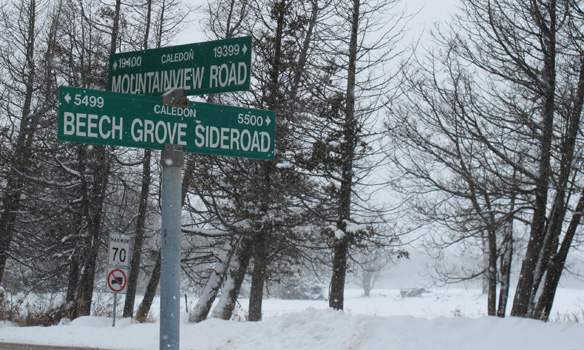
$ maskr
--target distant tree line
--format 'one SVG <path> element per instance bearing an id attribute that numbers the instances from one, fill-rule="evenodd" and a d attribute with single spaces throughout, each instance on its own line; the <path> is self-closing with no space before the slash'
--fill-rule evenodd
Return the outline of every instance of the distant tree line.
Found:
<path id="1" fill-rule="evenodd" d="M 418 227 L 431 229 L 424 240 L 441 252 L 454 246 L 478 263 L 453 273 L 441 271 L 446 279 L 487 278 L 488 313 L 505 317 L 513 267 L 523 258 L 511 315 L 547 319 L 569 250 L 577 240 L 583 207 L 580 118 L 584 93 L 583 9 L 579 1 L 468 0 L 450 26 L 435 31 L 435 44 L 428 50 L 408 48 L 404 38 L 407 19 L 396 0 L 361 1 L 319 0 L 210 0 L 205 7 L 202 28 L 210 40 L 251 35 L 253 42 L 251 91 L 189 97 L 193 100 L 276 111 L 275 161 L 187 154 L 183 174 L 182 269 L 186 280 L 197 287 L 199 299 L 189 316 L 194 323 L 210 316 L 231 319 L 246 276 L 249 282 L 249 320 L 260 320 L 265 289 L 271 282 L 298 281 L 299 271 L 310 271 L 330 280 L 328 295 L 330 308 L 343 309 L 346 274 L 362 270 L 364 285 L 371 285 L 374 272 L 393 258 L 406 256 L 400 237 Z M 109 233 L 130 235 L 132 242 L 132 256 L 123 316 L 145 320 L 160 279 L 159 226 L 160 165 L 158 152 L 120 147 L 66 143 L 56 140 L 59 85 L 107 90 L 109 54 L 168 46 L 186 27 L 191 8 L 180 0 L 79 0 L 8 1 L 0 5 L 0 212 L 0 285 L 12 291 L 62 292 L 64 316 L 90 315 L 97 280 L 104 274 Z M 135 299 L 141 287 L 145 296 L 136 308 Z"/>

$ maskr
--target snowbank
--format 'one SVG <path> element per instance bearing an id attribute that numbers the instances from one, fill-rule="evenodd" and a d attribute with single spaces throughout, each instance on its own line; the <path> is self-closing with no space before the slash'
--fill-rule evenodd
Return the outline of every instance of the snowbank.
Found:
<path id="1" fill-rule="evenodd" d="M 374 350 L 378 349 L 409 350 L 524 350 L 575 350 L 584 348 L 584 324 L 572 322 L 554 322 L 544 323 L 539 321 L 508 317 L 504 319 L 484 316 L 485 299 L 478 290 L 435 290 L 414 298 L 401 298 L 398 290 L 377 291 L 369 298 L 361 297 L 359 290 L 348 290 L 346 294 L 346 312 L 339 312 L 328 309 L 326 301 L 275 300 L 270 298 L 264 302 L 264 321 L 255 323 L 227 321 L 212 319 L 196 324 L 187 323 L 187 313 L 182 311 L 183 321 L 181 328 L 181 349 L 186 350 L 346 350 Z M 159 323 L 138 324 L 126 319 L 118 319 L 113 329 L 111 317 L 80 317 L 70 323 L 49 327 L 18 327 L 5 323 L 0 325 L 0 342 L 6 342 L 93 347 L 106 349 L 159 350 Z M 583 319 L 584 290 L 561 290 L 557 297 L 558 310 L 564 309 L 569 313 Z M 247 302 L 243 299 L 240 304 L 247 307 Z"/>
<path id="2" fill-rule="evenodd" d="M 355 315 L 329 310 L 308 309 L 304 311 L 278 316 L 264 322 L 250 323 L 217 320 L 213 319 L 197 324 L 183 323 L 181 327 L 181 349 L 280 350 L 316 349 L 325 350 L 361 349 L 365 350 L 380 349 L 418 350 L 422 349 L 445 350 L 471 349 L 476 350 L 515 350 L 519 349 L 542 350 L 572 350 L 581 349 L 584 343 L 584 325 L 576 323 L 543 323 L 538 321 L 515 318 L 502 319 L 491 317 L 475 319 L 457 317 L 428 319 L 405 316 L 384 317 L 365 315 Z M 24 342 L 40 344 L 86 346 L 115 349 L 158 350 L 158 324 L 133 324 L 127 319 L 118 321 L 114 329 L 111 325 L 111 319 L 100 317 L 84 317 L 74 321 L 69 325 L 61 325 L 50 327 L 0 328 L 0 340 L 7 342 Z"/>

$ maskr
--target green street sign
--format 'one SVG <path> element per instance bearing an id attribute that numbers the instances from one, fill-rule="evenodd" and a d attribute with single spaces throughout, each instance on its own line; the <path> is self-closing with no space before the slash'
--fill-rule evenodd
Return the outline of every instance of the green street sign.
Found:
<path id="1" fill-rule="evenodd" d="M 138 51 L 114 54 L 110 55 L 109 76 L 110 91 L 144 95 L 160 95 L 170 88 L 183 88 L 186 95 L 192 95 L 249 90 L 251 63 L 251 51 L 252 45 L 251 36 L 228 39 Z"/>
<path id="2" fill-rule="evenodd" d="M 186 109 L 162 105 L 162 97 L 145 96 L 61 86 L 59 90 L 58 139 L 62 141 L 119 146 L 156 149 L 163 149 L 164 144 L 180 144 L 185 152 L 214 155 L 240 157 L 267 160 L 274 159 L 275 121 L 275 112 L 262 110 L 193 102 Z"/>

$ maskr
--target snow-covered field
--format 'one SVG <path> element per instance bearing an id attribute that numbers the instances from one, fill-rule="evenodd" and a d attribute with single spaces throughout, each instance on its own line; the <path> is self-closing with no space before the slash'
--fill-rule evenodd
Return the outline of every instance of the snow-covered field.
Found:
<path id="1" fill-rule="evenodd" d="M 361 297 L 361 290 L 347 290 L 344 313 L 328 310 L 326 301 L 264 300 L 264 321 L 255 323 L 211 319 L 198 324 L 186 323 L 187 314 L 183 303 L 183 322 L 181 326 L 181 349 L 280 350 L 293 349 L 338 350 L 351 349 L 442 350 L 479 349 L 516 350 L 575 350 L 584 348 L 584 290 L 560 289 L 557 295 L 551 322 L 545 323 L 538 321 L 508 317 L 504 319 L 485 316 L 485 297 L 477 290 L 451 289 L 433 289 L 418 297 L 402 298 L 397 289 L 375 290 L 370 298 Z M 71 324 L 48 327 L 16 327 L 4 324 L 0 329 L 0 342 L 8 342 L 96 347 L 103 349 L 131 349 L 142 350 L 159 349 L 159 323 L 135 324 L 127 319 L 117 320 L 116 327 L 112 327 L 112 319 L 104 317 L 84 317 L 74 320 Z M 247 308 L 247 300 L 241 300 L 242 308 Z"/>

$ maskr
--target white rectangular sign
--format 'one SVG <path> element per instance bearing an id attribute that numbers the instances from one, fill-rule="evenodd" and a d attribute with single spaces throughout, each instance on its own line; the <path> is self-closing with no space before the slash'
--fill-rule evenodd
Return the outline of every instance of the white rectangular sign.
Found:
<path id="1" fill-rule="evenodd" d="M 127 236 L 116 234 L 110 234 L 109 253 L 108 265 L 115 266 L 128 267 L 130 260 L 130 238 Z"/>

